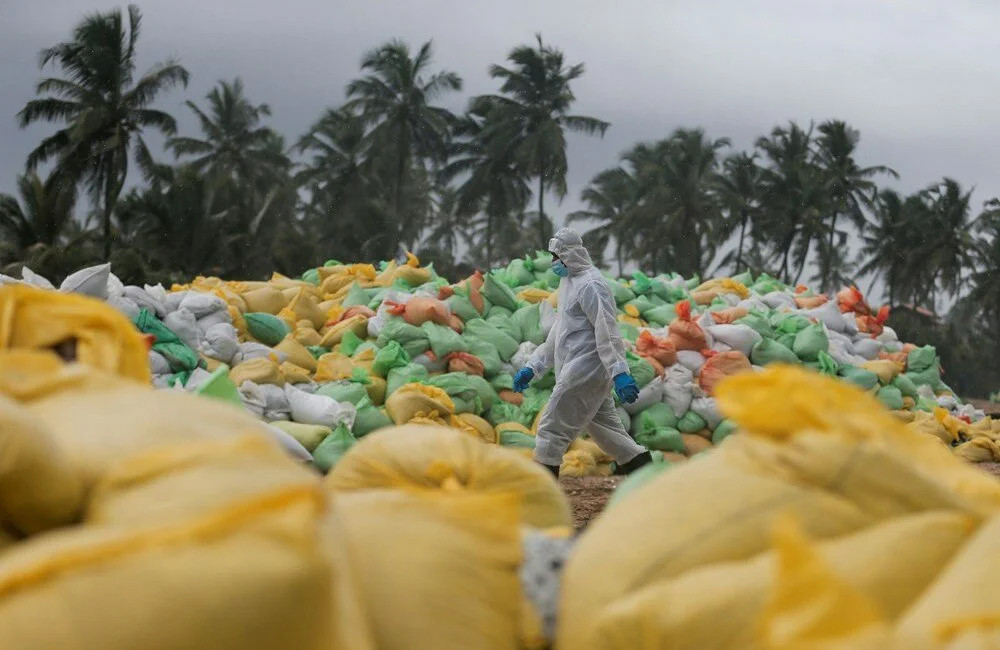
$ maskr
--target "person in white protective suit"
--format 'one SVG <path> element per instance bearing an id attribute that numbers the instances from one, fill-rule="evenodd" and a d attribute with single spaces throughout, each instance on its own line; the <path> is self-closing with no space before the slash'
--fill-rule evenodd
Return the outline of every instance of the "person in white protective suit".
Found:
<path id="1" fill-rule="evenodd" d="M 544 344 L 537 349 L 523 369 L 515 376 L 514 391 L 523 392 L 534 377 L 539 377 L 554 367 L 556 376 L 556 386 L 538 427 L 534 458 L 558 477 L 562 457 L 576 437 L 587 430 L 600 448 L 615 459 L 621 474 L 630 472 L 652 461 L 650 453 L 631 438 L 625 430 L 617 413 L 611 393 L 613 387 L 621 402 L 630 403 L 638 398 L 638 387 L 630 374 L 618 325 L 616 305 L 606 280 L 593 264 L 579 233 L 564 227 L 549 241 L 549 250 L 554 256 L 553 271 L 562 278 L 559 289 L 557 318 Z"/>

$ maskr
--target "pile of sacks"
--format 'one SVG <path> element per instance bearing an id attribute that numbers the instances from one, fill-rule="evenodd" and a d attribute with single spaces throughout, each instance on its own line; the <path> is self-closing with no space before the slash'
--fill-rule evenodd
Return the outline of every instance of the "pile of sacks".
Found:
<path id="1" fill-rule="evenodd" d="M 412 422 L 455 428 L 487 441 L 531 453 L 538 421 L 555 381 L 551 373 L 536 380 L 524 395 L 513 393 L 512 377 L 548 335 L 558 310 L 558 278 L 550 269 L 551 255 L 540 253 L 486 274 L 478 273 L 452 285 L 410 254 L 405 263 L 347 264 L 332 261 L 293 280 L 276 273 L 267 283 L 201 278 L 179 286 L 123 286 L 105 265 L 74 273 L 59 289 L 99 297 L 127 315 L 151 340 L 149 359 L 154 385 L 230 399 L 297 441 L 324 471 L 330 468 L 356 440 L 380 428 Z M 887 324 L 887 309 L 873 310 L 855 288 L 845 289 L 832 299 L 802 287 L 791 288 L 766 275 L 742 275 L 703 282 L 673 275 L 651 278 L 637 272 L 628 281 L 607 278 L 616 302 L 630 370 L 642 390 L 636 403 L 619 407 L 619 416 L 634 438 L 664 460 L 677 463 L 712 448 L 737 429 L 718 409 L 714 388 L 723 378 L 778 363 L 803 365 L 863 388 L 915 428 L 959 448 L 968 458 L 1000 458 L 1000 449 L 986 443 L 995 426 L 982 412 L 960 402 L 943 380 L 935 348 L 902 343 Z M 567 476 L 610 475 L 613 460 L 584 438 L 564 456 L 562 471 Z M 20 282 L 48 288 L 48 282 L 26 269 Z"/>
<path id="2" fill-rule="evenodd" d="M 711 454 L 665 470 L 615 503 L 583 533 L 569 558 L 562 584 L 556 642 L 557 649 L 717 648 L 728 649 L 987 648 L 1000 643 L 1000 593 L 990 581 L 1000 536 L 1000 481 L 961 460 L 932 438 L 914 433 L 858 388 L 789 365 L 724 380 L 716 390 L 720 408 L 742 431 Z"/>

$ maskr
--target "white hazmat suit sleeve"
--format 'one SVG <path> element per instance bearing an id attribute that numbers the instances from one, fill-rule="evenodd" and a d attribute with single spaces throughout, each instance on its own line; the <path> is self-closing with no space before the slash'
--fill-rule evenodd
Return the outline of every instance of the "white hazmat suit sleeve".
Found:
<path id="1" fill-rule="evenodd" d="M 580 289 L 579 302 L 588 319 L 594 328 L 597 351 L 602 363 L 609 370 L 611 379 L 630 370 L 624 355 L 624 346 L 618 326 L 617 312 L 613 298 L 609 290 L 602 291 L 595 283 L 588 283 Z"/>
<path id="2" fill-rule="evenodd" d="M 555 323 L 549 332 L 544 343 L 536 349 L 529 359 L 526 365 L 533 373 L 536 378 L 543 375 L 554 366 L 554 353 L 555 343 L 559 326 L 557 314 Z"/>

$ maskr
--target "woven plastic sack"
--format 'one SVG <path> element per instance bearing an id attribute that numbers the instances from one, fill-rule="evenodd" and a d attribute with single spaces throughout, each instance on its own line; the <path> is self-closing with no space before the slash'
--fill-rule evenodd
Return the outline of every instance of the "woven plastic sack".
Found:
<path id="1" fill-rule="evenodd" d="M 407 384 L 415 382 L 419 382 L 427 378 L 429 374 L 426 368 L 416 363 L 412 363 L 408 365 L 390 370 L 387 377 L 387 385 L 386 394 L 390 396 L 396 392 L 401 387 Z"/>
<path id="2" fill-rule="evenodd" d="M 785 346 L 771 339 L 764 338 L 753 346 L 750 356 L 751 362 L 755 365 L 762 366 L 777 363 L 795 364 L 799 363 L 799 359 L 793 351 Z"/>
<path id="3" fill-rule="evenodd" d="M 430 342 L 427 333 L 422 329 L 397 318 L 391 318 L 385 322 L 377 338 L 377 345 L 382 348 L 388 345 L 390 341 L 396 341 L 412 359 L 430 348 Z"/>
<path id="4" fill-rule="evenodd" d="M 822 324 L 818 323 L 802 329 L 795 336 L 793 347 L 793 352 L 801 359 L 805 361 L 817 361 L 820 352 L 828 352 L 829 346 L 829 340 Z"/>

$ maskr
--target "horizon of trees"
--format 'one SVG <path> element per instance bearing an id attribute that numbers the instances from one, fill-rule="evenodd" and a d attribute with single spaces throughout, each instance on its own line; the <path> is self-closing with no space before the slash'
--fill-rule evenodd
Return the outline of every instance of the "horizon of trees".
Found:
<path id="1" fill-rule="evenodd" d="M 374 261 L 396 257 L 401 249 L 413 250 L 451 277 L 504 264 L 545 245 L 558 222 L 545 200 L 567 196 L 567 133 L 602 137 L 610 124 L 576 112 L 572 84 L 585 73 L 584 63 L 568 63 L 560 50 L 537 36 L 533 43 L 518 46 L 486 72 L 499 84 L 495 93 L 471 97 L 462 115 L 443 108 L 440 99 L 463 88 L 460 76 L 435 64 L 430 41 L 413 50 L 400 40 L 389 41 L 362 55 L 358 77 L 346 86 L 343 105 L 324 108 L 308 131 L 289 142 L 270 125 L 271 107 L 252 101 L 240 78 L 221 80 L 203 99 L 184 103 L 198 123 L 198 133 L 178 133 L 175 117 L 154 107 L 162 94 L 187 85 L 190 73 L 176 60 L 164 60 L 138 75 L 135 62 L 141 31 L 141 11 L 132 7 L 87 15 L 73 28 L 69 39 L 40 52 L 43 78 L 17 118 L 20 127 L 47 121 L 56 127 L 29 155 L 15 195 L 0 194 L 0 272 L 15 274 L 22 265 L 55 280 L 85 265 L 107 260 L 127 282 L 183 281 L 197 274 L 258 278 L 277 270 L 290 275 L 332 259 Z M 710 138 L 701 128 L 679 128 L 662 138 L 636 143 L 589 182 L 580 195 L 585 208 L 567 215 L 564 222 L 580 226 L 597 262 L 622 272 L 626 266 L 705 277 L 712 273 L 766 272 L 794 284 L 807 281 L 824 293 L 864 281 L 868 289 L 880 281 L 901 335 L 939 345 L 947 368 L 969 375 L 952 382 L 959 389 L 984 396 L 1000 382 L 1000 372 L 982 360 L 980 338 L 993 337 L 992 351 L 1000 351 L 1000 198 L 973 207 L 970 191 L 948 177 L 906 196 L 878 185 L 897 174 L 887 166 L 862 167 L 857 161 L 860 133 L 841 120 L 776 126 L 748 151 L 735 151 L 727 138 Z M 152 153 L 143 136 L 154 131 L 167 136 L 165 152 Z M 952 306 L 946 317 L 935 315 L 942 305 Z"/>

